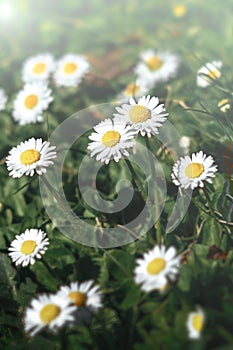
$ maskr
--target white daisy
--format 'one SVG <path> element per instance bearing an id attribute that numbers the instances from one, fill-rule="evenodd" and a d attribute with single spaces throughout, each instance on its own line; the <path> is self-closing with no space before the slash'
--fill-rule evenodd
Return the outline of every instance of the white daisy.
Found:
<path id="1" fill-rule="evenodd" d="M 172 54 L 168 52 L 156 52 L 151 49 L 149 49 L 141 53 L 141 61 L 136 66 L 134 71 L 137 77 L 146 81 L 151 82 L 152 85 L 159 81 L 163 82 L 167 81 L 170 77 L 175 77 L 180 63 L 180 59 L 176 54 Z"/>
<path id="2" fill-rule="evenodd" d="M 4 90 L 5 89 L 0 88 L 0 111 L 5 109 L 5 106 L 8 99 L 6 94 Z"/>
<path id="3" fill-rule="evenodd" d="M 125 122 L 118 122 L 110 119 L 106 119 L 94 127 L 95 132 L 92 133 L 88 138 L 93 141 L 89 143 L 87 148 L 91 151 L 91 157 L 96 156 L 96 160 L 108 164 L 112 157 L 117 163 L 122 156 L 129 156 L 129 152 L 125 149 L 133 147 L 135 143 L 133 139 L 137 133 L 131 126 L 127 126 Z"/>
<path id="4" fill-rule="evenodd" d="M 222 61 L 213 61 L 207 63 L 202 67 L 198 70 L 197 75 L 197 86 L 202 87 L 204 88 L 208 86 L 216 80 L 220 78 L 221 74 L 220 68 L 221 69 L 223 64 Z"/>
<path id="5" fill-rule="evenodd" d="M 196 153 L 193 153 L 190 158 L 189 156 L 182 157 L 174 164 L 173 168 L 172 179 L 174 184 L 181 187 L 186 189 L 190 187 L 192 189 L 199 187 L 203 187 L 204 185 L 203 181 L 208 181 L 206 182 L 212 183 L 212 177 L 215 177 L 215 172 L 217 171 L 217 167 L 214 163 L 212 156 L 208 156 L 201 151 Z"/>
<path id="6" fill-rule="evenodd" d="M 58 295 L 51 295 L 41 294 L 37 299 L 33 299 L 30 306 L 26 309 L 24 321 L 26 334 L 27 332 L 31 336 L 33 336 L 44 328 L 46 327 L 53 332 L 57 332 L 61 328 L 67 323 L 73 321 L 74 317 L 73 313 L 76 308 L 70 304 L 69 300 L 63 298 Z"/>
<path id="7" fill-rule="evenodd" d="M 19 265 L 26 266 L 30 264 L 32 265 L 36 262 L 36 258 L 40 259 L 47 249 L 47 245 L 49 245 L 49 242 L 46 233 L 39 229 L 27 229 L 25 232 L 19 235 L 16 235 L 16 238 L 12 242 L 9 248 L 9 255 L 16 266 Z"/>
<path id="8" fill-rule="evenodd" d="M 188 333 L 189 338 L 193 339 L 197 339 L 201 338 L 201 333 L 203 329 L 205 321 L 205 314 L 203 310 L 199 307 L 197 307 L 197 311 L 189 313 L 188 316 L 186 324 L 187 325 Z"/>
<path id="9" fill-rule="evenodd" d="M 102 302 L 101 301 L 102 297 L 102 293 L 99 289 L 99 286 L 94 286 L 94 280 L 90 280 L 82 283 L 77 282 L 73 282 L 68 286 L 62 286 L 58 292 L 58 294 L 61 298 L 69 300 L 70 303 L 76 306 L 76 310 L 75 317 L 76 321 L 80 324 L 86 323 L 86 322 L 90 321 L 92 314 L 97 312 L 102 306 Z"/>
<path id="10" fill-rule="evenodd" d="M 151 86 L 143 80 L 137 79 L 136 81 L 131 83 L 127 85 L 123 91 L 117 96 L 118 101 L 122 102 L 126 102 L 132 97 L 137 98 L 146 94 L 150 90 Z"/>
<path id="11" fill-rule="evenodd" d="M 184 154 L 188 154 L 189 152 L 190 142 L 190 138 L 187 136 L 182 136 L 179 141 L 179 145 L 183 150 Z"/>
<path id="12" fill-rule="evenodd" d="M 174 280 L 178 272 L 180 264 L 180 258 L 177 254 L 177 250 L 173 247 L 169 247 L 166 251 L 166 247 L 162 245 L 161 247 L 156 245 L 152 250 L 143 254 L 143 259 L 137 259 L 137 266 L 135 269 L 135 282 L 141 285 L 142 290 L 149 292 L 153 290 L 163 290 L 169 281 Z"/>
<path id="13" fill-rule="evenodd" d="M 231 106 L 228 99 L 223 99 L 219 101 L 218 106 L 221 111 L 221 112 L 226 113 L 231 107 Z"/>
<path id="14" fill-rule="evenodd" d="M 42 112 L 48 108 L 49 104 L 53 101 L 53 97 L 51 95 L 51 90 L 46 85 L 38 83 L 34 83 L 30 84 L 26 84 L 22 90 L 18 93 L 14 101 L 13 106 L 13 119 L 21 125 L 24 125 L 29 123 L 33 123 L 40 122 L 43 120 Z"/>
<path id="15" fill-rule="evenodd" d="M 50 146 L 50 143 L 41 139 L 30 138 L 26 141 L 22 142 L 16 147 L 14 147 L 10 150 L 9 155 L 6 159 L 7 170 L 11 173 L 8 174 L 14 178 L 19 178 L 25 174 L 26 175 L 33 176 L 36 172 L 39 176 L 46 172 L 46 168 L 53 163 L 52 159 L 56 158 L 56 152 L 52 151 L 57 147 L 53 146 Z"/>
<path id="16" fill-rule="evenodd" d="M 23 65 L 22 72 L 22 78 L 25 83 L 38 82 L 38 81 L 42 82 L 46 82 L 53 71 L 55 67 L 55 65 L 54 58 L 49 54 L 38 54 L 38 55 L 28 58 Z"/>
<path id="17" fill-rule="evenodd" d="M 152 135 L 158 134 L 158 128 L 162 126 L 162 124 L 166 119 L 167 113 L 165 107 L 164 109 L 164 104 L 159 104 L 159 97 L 151 97 L 150 95 L 139 98 L 138 103 L 131 97 L 128 104 L 124 104 L 120 107 L 116 107 L 116 109 L 119 114 L 114 114 L 114 120 L 124 122 L 132 125 L 136 130 L 140 132 L 143 137 L 146 133 L 149 137 Z"/>
<path id="18" fill-rule="evenodd" d="M 64 56 L 57 62 L 57 66 L 56 70 L 54 74 L 54 80 L 56 85 L 59 86 L 69 86 L 76 87 L 81 81 L 84 75 L 89 71 L 90 65 L 86 58 L 85 57 L 81 55 L 73 54 L 69 53 Z"/>

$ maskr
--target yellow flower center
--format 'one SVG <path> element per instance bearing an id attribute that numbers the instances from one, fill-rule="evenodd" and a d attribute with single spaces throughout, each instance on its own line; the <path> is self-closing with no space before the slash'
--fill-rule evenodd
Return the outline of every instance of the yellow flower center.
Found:
<path id="1" fill-rule="evenodd" d="M 227 99 L 221 99 L 223 100 L 219 101 L 218 106 L 222 112 L 227 112 L 228 108 L 229 110 L 230 108 L 229 100 Z"/>
<path id="2" fill-rule="evenodd" d="M 150 57 L 147 61 L 146 59 L 146 63 L 150 70 L 154 71 L 159 69 L 163 64 L 163 61 L 158 57 L 154 55 L 155 56 Z"/>
<path id="3" fill-rule="evenodd" d="M 189 178 L 197 178 L 202 174 L 204 170 L 204 166 L 202 164 L 198 163 L 191 163 L 186 167 L 185 171 L 185 175 Z"/>
<path id="4" fill-rule="evenodd" d="M 151 113 L 150 109 L 147 108 L 141 105 L 136 105 L 132 107 L 129 112 L 129 119 L 134 123 L 141 123 L 146 121 L 147 120 L 151 117 Z"/>
<path id="5" fill-rule="evenodd" d="M 70 292 L 69 294 L 69 297 L 76 306 L 81 307 L 85 305 L 87 300 L 87 296 L 83 293 L 78 291 L 74 292 Z"/>
<path id="6" fill-rule="evenodd" d="M 52 321 L 60 314 L 61 310 L 57 305 L 53 304 L 47 304 L 41 309 L 40 314 L 40 318 L 43 323 L 50 323 Z"/>
<path id="7" fill-rule="evenodd" d="M 40 152 L 34 149 L 30 149 L 21 153 L 20 158 L 21 163 L 25 165 L 30 165 L 36 162 L 40 159 Z"/>
<path id="8" fill-rule="evenodd" d="M 35 64 L 33 68 L 33 73 L 37 74 L 41 74 L 45 72 L 46 70 L 46 64 L 42 62 L 39 62 Z"/>
<path id="9" fill-rule="evenodd" d="M 219 78 L 221 73 L 220 72 L 218 69 L 214 69 L 210 71 L 207 73 L 207 76 L 212 79 L 216 79 Z"/>
<path id="10" fill-rule="evenodd" d="M 66 74 L 70 74 L 74 73 L 77 69 L 78 68 L 77 64 L 76 64 L 72 62 L 68 63 L 65 64 L 63 69 Z"/>
<path id="11" fill-rule="evenodd" d="M 198 314 L 194 316 L 192 320 L 192 324 L 194 329 L 198 332 L 201 332 L 204 323 L 203 322 L 203 316 L 199 314 Z"/>
<path id="12" fill-rule="evenodd" d="M 156 258 L 154 259 L 148 264 L 147 269 L 148 273 L 153 275 L 157 275 L 158 274 L 164 269 L 166 265 L 166 261 L 162 258 Z"/>
<path id="13" fill-rule="evenodd" d="M 23 242 L 21 246 L 20 250 L 22 254 L 28 255 L 33 253 L 37 245 L 35 241 L 33 240 L 28 240 L 24 242 Z"/>
<path id="14" fill-rule="evenodd" d="M 37 105 L 38 101 L 38 97 L 36 95 L 32 94 L 32 95 L 27 96 L 25 99 L 24 103 L 26 107 L 26 108 L 31 109 L 32 109 Z"/>
<path id="15" fill-rule="evenodd" d="M 105 147 L 112 147 L 116 145 L 120 140 L 121 136 L 120 133 L 114 130 L 110 130 L 112 131 L 108 131 L 103 135 L 102 139 L 102 143 L 103 143 Z"/>
<path id="16" fill-rule="evenodd" d="M 173 7 L 173 13 L 176 17 L 180 17 L 184 16 L 184 15 L 186 12 L 186 8 L 185 6 L 180 4 L 181 5 L 177 5 Z"/>
<path id="17" fill-rule="evenodd" d="M 133 83 L 132 83 L 128 85 L 125 90 L 125 95 L 130 96 L 132 96 L 136 94 L 140 89 L 141 88 Z"/>

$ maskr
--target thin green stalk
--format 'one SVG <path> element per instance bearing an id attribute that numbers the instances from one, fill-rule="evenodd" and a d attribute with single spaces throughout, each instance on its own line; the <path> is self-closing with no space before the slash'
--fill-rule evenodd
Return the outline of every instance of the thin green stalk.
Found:
<path id="1" fill-rule="evenodd" d="M 134 183 L 145 202 L 145 204 L 147 200 L 147 196 L 142 185 L 140 179 L 139 181 L 138 176 L 133 167 L 130 161 L 126 158 L 124 158 L 127 165 L 130 171 L 132 176 L 132 180 Z"/>
<path id="2" fill-rule="evenodd" d="M 162 243 L 162 235 L 160 217 L 159 203 L 159 199 L 158 190 L 156 184 L 156 176 L 155 165 L 151 157 L 148 158 L 150 158 L 150 162 L 152 179 L 154 182 L 154 187 L 153 185 L 154 193 L 154 199 L 155 213 L 155 217 L 158 218 L 156 224 L 156 240 L 158 245 L 161 245 Z M 146 134 L 145 138 L 145 142 L 148 150 L 153 154 L 148 136 Z"/>

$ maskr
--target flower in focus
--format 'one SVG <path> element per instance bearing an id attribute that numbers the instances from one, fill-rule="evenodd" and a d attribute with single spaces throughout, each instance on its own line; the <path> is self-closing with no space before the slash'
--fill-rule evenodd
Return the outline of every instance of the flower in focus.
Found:
<path id="1" fill-rule="evenodd" d="M 25 316 L 24 320 L 25 330 L 30 336 L 33 336 L 45 328 L 47 328 L 51 331 L 55 333 L 61 328 L 69 322 L 72 322 L 74 319 L 73 313 L 76 309 L 75 306 L 71 305 L 68 299 L 64 299 L 58 295 L 50 295 L 42 294 L 37 298 L 32 300 L 31 305 L 26 309 Z"/>
<path id="2" fill-rule="evenodd" d="M 155 290 L 163 291 L 166 287 L 169 281 L 175 280 L 177 274 L 179 269 L 180 263 L 180 258 L 177 254 L 177 250 L 173 247 L 169 247 L 166 251 L 166 247 L 164 245 L 160 246 L 156 245 L 153 249 L 148 252 L 144 253 L 143 258 L 136 261 L 137 265 L 135 269 L 135 282 L 141 285 L 142 290 L 149 292 Z"/>
<path id="3" fill-rule="evenodd" d="M 128 104 L 124 104 L 120 107 L 116 107 L 118 114 L 114 113 L 114 120 L 118 122 L 124 122 L 133 126 L 143 136 L 148 135 L 149 137 L 152 135 L 158 134 L 158 128 L 162 126 L 163 122 L 165 121 L 168 114 L 165 109 L 163 104 L 159 104 L 159 100 L 158 97 L 151 97 L 150 95 L 139 98 L 138 103 L 131 97 Z"/>
<path id="4" fill-rule="evenodd" d="M 175 77 L 180 63 L 180 59 L 176 54 L 172 54 L 168 52 L 156 52 L 151 49 L 149 49 L 141 53 L 141 61 L 136 65 L 135 69 L 135 73 L 138 79 L 142 79 L 148 82 L 152 86 L 159 82 L 166 82 L 170 78 Z"/>
<path id="5" fill-rule="evenodd" d="M 121 157 L 129 155 L 127 148 L 133 147 L 135 143 L 133 139 L 136 135 L 136 131 L 130 126 L 127 126 L 125 122 L 118 122 L 110 119 L 106 119 L 94 127 L 95 132 L 93 132 L 88 138 L 93 141 L 89 143 L 87 148 L 91 151 L 91 157 L 96 156 L 96 160 L 108 164 L 112 157 L 117 163 Z"/>
<path id="6" fill-rule="evenodd" d="M 96 313 L 102 306 L 101 297 L 102 299 L 102 293 L 99 289 L 99 286 L 94 286 L 94 281 L 90 280 L 82 283 L 77 282 L 73 282 L 68 286 L 62 286 L 58 292 L 58 294 L 61 298 L 66 299 L 73 305 L 75 305 L 76 309 L 75 318 L 78 323 L 81 324 L 88 322 L 91 318 L 92 314 Z"/>
<path id="7" fill-rule="evenodd" d="M 54 152 L 55 146 L 50 146 L 50 143 L 41 139 L 30 138 L 29 140 L 20 143 L 17 147 L 13 147 L 10 151 L 8 156 L 6 159 L 7 170 L 11 173 L 8 174 L 14 178 L 21 178 L 24 174 L 28 176 L 33 176 L 35 172 L 39 175 L 41 175 L 46 172 L 46 168 L 53 163 L 52 159 L 56 158 L 56 152 Z"/>
<path id="8" fill-rule="evenodd" d="M 201 151 L 196 153 L 193 153 L 190 158 L 189 156 L 182 157 L 175 163 L 173 167 L 172 178 L 174 184 L 181 187 L 186 189 L 190 187 L 192 190 L 197 187 L 203 187 L 204 185 L 203 181 L 208 181 L 206 182 L 212 183 L 212 177 L 215 177 L 215 172 L 217 171 L 217 167 L 214 163 L 212 156 L 208 156 Z"/>
<path id="9" fill-rule="evenodd" d="M 42 112 L 48 108 L 49 104 L 53 101 L 53 97 L 51 95 L 51 90 L 46 85 L 39 83 L 34 83 L 30 84 L 26 84 L 22 90 L 18 93 L 14 101 L 13 106 L 13 119 L 21 125 L 24 125 L 29 123 L 33 123 L 40 122 L 43 120 Z"/>
<path id="10" fill-rule="evenodd" d="M 5 109 L 6 103 L 8 99 L 6 94 L 4 90 L 5 89 L 0 88 L 0 111 Z"/>
<path id="11" fill-rule="evenodd" d="M 197 75 L 197 86 L 205 88 L 206 87 L 210 85 L 216 80 L 220 78 L 221 74 L 220 68 L 221 70 L 223 62 L 221 61 L 213 61 L 207 63 L 202 67 L 198 70 Z"/>
<path id="12" fill-rule="evenodd" d="M 37 55 L 29 58 L 24 62 L 22 70 L 22 78 L 25 83 L 40 82 L 47 82 L 51 73 L 52 73 L 55 67 L 55 65 L 54 58 L 49 54 L 39 54 Z"/>
<path id="13" fill-rule="evenodd" d="M 189 313 L 188 316 L 186 326 L 187 324 L 188 334 L 189 338 L 193 339 L 197 339 L 201 338 L 201 333 L 203 329 L 205 321 L 205 315 L 203 310 L 199 307 L 198 306 L 197 311 Z"/>
<path id="14" fill-rule="evenodd" d="M 47 249 L 47 245 L 50 245 L 46 234 L 42 230 L 34 229 L 27 229 L 25 232 L 19 235 L 16 235 L 16 238 L 12 242 L 9 248 L 9 255 L 16 266 L 21 265 L 24 267 L 28 265 L 33 265 L 37 259 L 35 258 L 40 259 Z"/>
<path id="15" fill-rule="evenodd" d="M 72 54 L 71 53 L 64 56 L 57 62 L 57 66 L 56 70 L 54 74 L 54 80 L 56 85 L 59 86 L 69 86 L 74 87 L 78 86 L 82 79 L 85 74 L 89 71 L 90 65 L 86 58 L 84 56 L 80 55 Z"/>

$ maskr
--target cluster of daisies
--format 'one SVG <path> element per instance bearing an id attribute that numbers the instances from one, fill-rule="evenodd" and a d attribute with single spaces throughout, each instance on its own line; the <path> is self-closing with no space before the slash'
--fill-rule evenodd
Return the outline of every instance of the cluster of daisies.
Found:
<path id="1" fill-rule="evenodd" d="M 13 108 L 12 115 L 14 120 L 20 125 L 24 125 L 30 123 L 35 123 L 43 121 L 43 113 L 49 106 L 53 100 L 52 91 L 49 87 L 50 77 L 55 86 L 62 87 L 76 87 L 80 84 L 85 74 L 90 70 L 90 65 L 86 58 L 83 55 L 68 53 L 58 60 L 56 62 L 51 54 L 39 54 L 28 59 L 24 63 L 22 69 L 22 75 L 23 87 L 17 94 L 13 102 Z M 4 109 L 7 101 L 7 98 L 3 90 L 0 90 L 0 110 Z"/>
<path id="2" fill-rule="evenodd" d="M 102 293 L 100 290 L 98 285 L 94 285 L 93 280 L 89 280 L 81 283 L 79 282 L 71 282 L 70 285 L 65 285 L 60 287 L 56 294 L 41 294 L 36 298 L 32 300 L 30 305 L 26 310 L 24 320 L 24 325 L 26 333 L 33 336 L 46 328 L 54 333 L 55 333 L 60 329 L 66 326 L 71 327 L 75 325 L 81 326 L 90 323 L 92 317 L 102 306 Z"/>
<path id="3" fill-rule="evenodd" d="M 179 57 L 173 54 L 147 50 L 141 54 L 140 61 L 135 68 L 136 79 L 119 96 L 123 103 L 116 107 L 116 111 L 111 118 L 106 119 L 95 126 L 89 138 L 87 149 L 91 157 L 96 157 L 97 161 L 107 164 L 113 159 L 116 163 L 122 158 L 129 156 L 129 149 L 136 146 L 136 137 L 140 133 L 142 137 L 152 137 L 159 133 L 159 129 L 167 119 L 168 113 L 157 97 L 145 94 L 159 82 L 164 82 L 175 76 L 180 62 Z M 42 114 L 53 100 L 48 83 L 51 76 L 56 86 L 77 86 L 89 69 L 89 64 L 83 55 L 68 54 L 56 63 L 50 54 L 33 56 L 23 64 L 22 75 L 25 86 L 18 94 L 14 102 L 13 118 L 21 125 L 38 122 L 44 120 Z M 92 280 L 81 283 L 73 282 L 68 286 L 62 286 L 56 294 L 43 294 L 34 299 L 26 310 L 24 319 L 25 331 L 33 336 L 45 328 L 56 331 L 66 325 L 82 324 L 90 321 L 91 317 L 102 305 L 102 293 Z M 135 283 L 140 285 L 142 290 L 147 293 L 156 290 L 162 293 L 177 277 L 181 261 L 174 247 L 167 248 L 163 245 L 154 247 L 151 251 L 144 253 L 143 257 L 137 260 L 134 272 Z M 6 159 L 6 164 L 10 177 L 19 178 L 23 176 L 43 175 L 52 164 L 57 155 L 55 148 L 50 142 L 32 137 L 11 149 Z M 185 156 L 180 158 L 174 165 L 171 174 L 173 183 L 183 189 L 203 187 L 205 181 L 211 183 L 217 169 L 212 156 L 208 156 L 201 151 L 188 155 L 190 139 L 184 136 L 180 143 L 184 151 Z M 41 258 L 48 248 L 49 240 L 46 233 L 40 229 L 32 228 L 15 237 L 9 248 L 9 256 L 16 265 L 28 266 L 34 264 L 36 260 Z M 205 312 L 198 305 L 196 310 L 187 315 L 187 327 L 190 338 L 199 338 L 205 322 Z M 220 77 L 221 62 L 215 61 L 198 70 L 197 85 L 201 87 L 207 86 Z M 7 98 L 4 90 L 0 89 L 0 110 L 4 110 Z M 228 106 L 225 100 L 224 107 Z"/>

